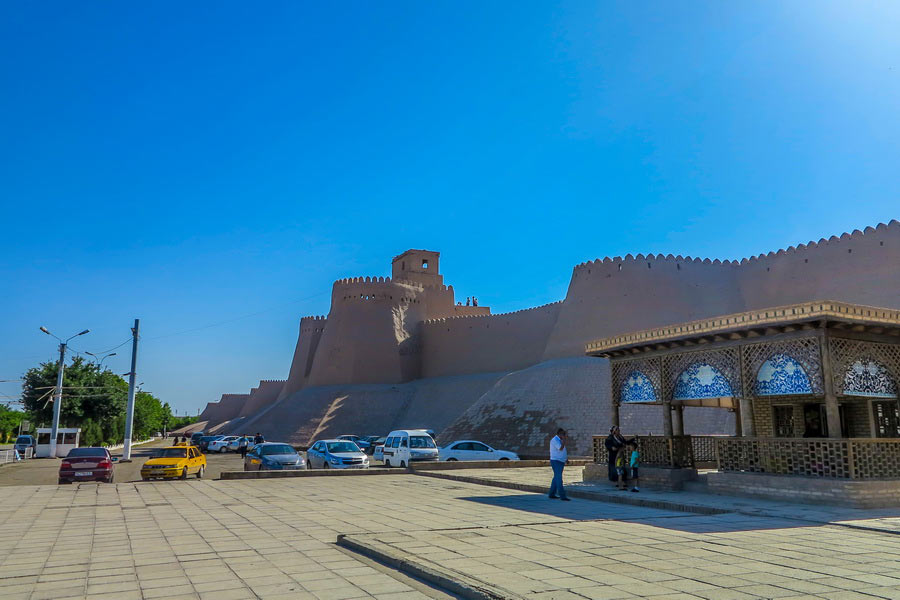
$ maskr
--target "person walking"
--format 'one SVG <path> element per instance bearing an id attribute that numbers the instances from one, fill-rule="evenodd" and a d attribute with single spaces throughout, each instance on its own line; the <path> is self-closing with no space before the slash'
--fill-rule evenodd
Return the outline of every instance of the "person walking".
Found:
<path id="1" fill-rule="evenodd" d="M 565 429 L 559 428 L 556 435 L 550 440 L 550 464 L 553 472 L 553 476 L 549 492 L 549 498 L 554 499 L 558 498 L 564 501 L 569 501 L 564 488 L 562 475 L 565 464 L 567 461 L 567 433 Z"/>
<path id="2" fill-rule="evenodd" d="M 248 450 L 249 438 L 245 435 L 239 439 L 238 446 L 239 452 L 243 460 L 245 458 Z"/>

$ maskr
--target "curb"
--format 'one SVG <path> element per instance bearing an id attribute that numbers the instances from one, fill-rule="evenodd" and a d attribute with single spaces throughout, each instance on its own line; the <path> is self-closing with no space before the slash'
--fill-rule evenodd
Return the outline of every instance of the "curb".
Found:
<path id="1" fill-rule="evenodd" d="M 220 474 L 219 480 L 245 480 L 313 477 L 340 477 L 363 476 L 394 475 L 408 475 L 410 471 L 403 469 L 348 469 L 344 470 L 334 469 L 315 469 L 311 470 L 235 471 L 227 471 Z"/>
<path id="2" fill-rule="evenodd" d="M 514 595 L 508 591 L 499 589 L 463 574 L 451 571 L 448 572 L 412 561 L 398 554 L 379 549 L 352 538 L 345 534 L 339 534 L 336 541 L 337 545 L 366 556 L 388 566 L 428 582 L 468 600 L 525 600 L 522 596 Z"/>
<path id="3" fill-rule="evenodd" d="M 610 503 L 625 504 L 665 510 L 706 515 L 713 515 L 730 513 L 735 511 L 699 505 L 685 504 L 662 500 L 655 500 L 637 497 L 630 495 L 611 495 L 574 489 L 570 487 L 566 493 L 570 497 Z M 547 493 L 547 487 L 528 484 L 522 484 L 484 479 L 480 478 L 433 472 L 422 471 L 414 474 L 424 476 L 459 481 L 469 483 L 536 493 Z"/>

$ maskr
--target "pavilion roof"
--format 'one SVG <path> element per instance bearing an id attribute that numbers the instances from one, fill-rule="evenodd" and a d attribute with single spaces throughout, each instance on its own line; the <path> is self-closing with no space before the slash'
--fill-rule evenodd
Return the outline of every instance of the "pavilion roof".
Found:
<path id="1" fill-rule="evenodd" d="M 588 355 L 610 357 L 650 350 L 662 350 L 717 341 L 736 340 L 798 330 L 828 327 L 896 336 L 900 344 L 900 310 L 874 307 L 835 301 L 815 301 L 741 312 L 621 334 L 592 341 L 586 344 L 585 351 Z"/>

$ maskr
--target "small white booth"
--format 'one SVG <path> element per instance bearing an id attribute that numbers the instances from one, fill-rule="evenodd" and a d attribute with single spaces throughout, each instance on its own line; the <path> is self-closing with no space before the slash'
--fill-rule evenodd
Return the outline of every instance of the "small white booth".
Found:
<path id="1" fill-rule="evenodd" d="M 57 446 L 56 457 L 65 457 L 71 449 L 79 447 L 80 428 L 58 428 L 57 433 Z M 35 457 L 42 458 L 50 457 L 50 444 L 52 428 L 37 428 L 37 440 L 35 453 Z"/>

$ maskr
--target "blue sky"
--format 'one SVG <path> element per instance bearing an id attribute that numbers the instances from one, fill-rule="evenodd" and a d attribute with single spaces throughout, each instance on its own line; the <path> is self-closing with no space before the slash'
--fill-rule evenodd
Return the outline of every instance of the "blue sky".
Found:
<path id="1" fill-rule="evenodd" d="M 142 318 L 141 382 L 181 411 L 196 411 L 225 392 L 246 392 L 258 379 L 286 377 L 301 315 L 328 313 L 331 283 L 339 277 L 389 274 L 390 257 L 410 247 L 440 250 L 446 282 L 502 312 L 562 299 L 574 264 L 607 255 L 659 252 L 734 259 L 900 218 L 900 4 L 893 2 L 520 2 L 174 3 L 47 3 L 5 3 L 0 10 L 0 197 L 4 238 L 0 259 L 0 379 L 14 379 L 38 361 L 54 358 L 55 341 L 37 331 L 42 324 L 61 336 L 91 327 L 72 347 L 101 352 L 127 339 L 133 318 Z M 107 362 L 118 372 L 128 372 L 128 345 Z M 0 383 L 0 399 L 18 396 L 18 383 Z"/>

